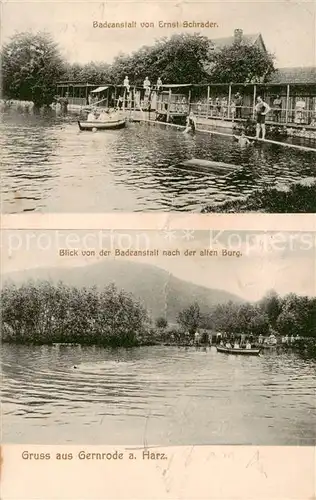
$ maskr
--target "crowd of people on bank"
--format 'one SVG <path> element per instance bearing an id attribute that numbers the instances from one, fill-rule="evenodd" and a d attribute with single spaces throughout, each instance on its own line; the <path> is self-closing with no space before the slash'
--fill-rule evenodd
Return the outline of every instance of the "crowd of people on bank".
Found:
<path id="1" fill-rule="evenodd" d="M 268 336 L 259 335 L 258 337 L 242 335 L 238 335 L 233 338 L 223 339 L 221 334 L 218 334 L 219 345 L 227 348 L 242 349 L 250 349 L 254 347 L 262 347 L 266 346 L 270 347 L 283 346 L 290 346 L 296 343 L 301 339 L 299 335 L 285 335 L 278 337 L 272 333 Z"/>

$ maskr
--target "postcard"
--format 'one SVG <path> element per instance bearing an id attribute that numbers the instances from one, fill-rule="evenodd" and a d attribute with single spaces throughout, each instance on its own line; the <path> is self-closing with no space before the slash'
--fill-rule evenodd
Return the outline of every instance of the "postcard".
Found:
<path id="1" fill-rule="evenodd" d="M 155 2 L 129 1 L 88 2 L 16 1 L 2 2 L 2 108 L 1 134 L 3 198 L 1 211 L 7 214 L 40 213 L 187 212 L 220 213 L 315 213 L 316 103 L 315 24 L 315 2 L 223 1 Z"/>
<path id="2" fill-rule="evenodd" d="M 1 216 L 1 349 L 2 397 L 0 470 L 1 500 L 179 500 L 308 500 L 315 497 L 316 223 L 316 66 L 315 38 L 316 2 L 302 1 L 150 1 L 8 0 L 1 3 L 1 67 L 0 132 L 2 197 Z"/>
<path id="3" fill-rule="evenodd" d="M 2 379 L 3 499 L 64 498 L 104 499 L 125 498 L 252 498 L 293 499 L 312 498 L 314 485 L 315 415 L 315 231 L 165 230 L 135 230 L 2 230 Z M 19 469 L 19 481 L 13 481 L 14 467 Z M 56 479 L 48 491 L 47 480 L 56 475 Z"/>

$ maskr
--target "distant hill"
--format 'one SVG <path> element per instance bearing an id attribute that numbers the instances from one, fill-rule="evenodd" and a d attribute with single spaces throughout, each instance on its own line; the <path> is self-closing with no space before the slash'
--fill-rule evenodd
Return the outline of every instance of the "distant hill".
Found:
<path id="1" fill-rule="evenodd" d="M 2 282 L 12 281 L 18 284 L 31 280 L 48 280 L 54 283 L 61 281 L 68 285 L 79 287 L 96 285 L 98 287 L 102 287 L 114 282 L 119 289 L 123 289 L 134 294 L 134 296 L 141 300 L 153 318 L 164 315 L 171 321 L 176 320 L 178 312 L 195 301 L 199 302 L 202 312 L 207 312 L 215 305 L 231 301 L 240 303 L 244 301 L 237 296 L 226 291 L 199 286 L 179 279 L 159 268 L 151 265 L 120 260 L 112 260 L 83 267 L 67 268 L 54 268 L 32 269 L 21 272 L 16 272 L 2 275 Z"/>

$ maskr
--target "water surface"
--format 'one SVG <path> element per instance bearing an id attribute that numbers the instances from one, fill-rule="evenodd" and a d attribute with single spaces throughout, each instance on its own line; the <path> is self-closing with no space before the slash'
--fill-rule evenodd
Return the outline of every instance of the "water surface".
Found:
<path id="1" fill-rule="evenodd" d="M 207 204 L 214 204 L 248 195 L 256 189 L 280 184 L 286 186 L 305 177 L 316 177 L 316 154 L 263 143 L 242 150 L 231 138 L 199 134 L 194 138 L 177 130 L 130 123 L 126 129 L 93 133 L 79 131 L 74 117 L 38 116 L 10 112 L 3 115 L 0 127 L 0 146 L 2 153 L 2 212 L 7 213 L 17 213 L 29 211 L 50 212 L 105 212 L 122 211 L 126 212 L 149 211 L 199 211 Z M 183 160 L 192 158 L 205 159 L 233 164 L 239 167 L 227 176 L 227 172 L 196 168 L 185 169 L 179 165 Z"/>
<path id="2" fill-rule="evenodd" d="M 150 347 L 109 350 L 91 347 L 57 346 L 48 347 L 20 346 L 4 344 L 2 348 L 3 369 L 2 384 L 2 420 L 3 441 L 9 443 L 49 443 L 145 445 L 239 444 L 274 445 L 316 445 L 315 412 L 315 361 L 301 359 L 295 355 L 268 353 L 258 357 L 229 356 L 217 353 L 215 348 L 204 349 L 168 347 Z"/>

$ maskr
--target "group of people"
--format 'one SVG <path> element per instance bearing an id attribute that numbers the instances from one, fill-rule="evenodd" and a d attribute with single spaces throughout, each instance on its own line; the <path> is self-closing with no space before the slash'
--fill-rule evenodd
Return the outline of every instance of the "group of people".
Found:
<path id="1" fill-rule="evenodd" d="M 258 95 L 257 102 L 255 107 L 256 119 L 256 134 L 255 138 L 260 140 L 260 133 L 262 139 L 264 141 L 266 133 L 265 121 L 267 113 L 271 110 L 270 106 Z M 195 132 L 196 128 L 196 117 L 191 110 L 187 118 L 186 128 L 184 132 L 188 132 L 190 131 Z M 246 146 L 251 144 L 251 142 L 246 136 L 244 131 L 242 131 L 240 136 L 234 136 L 238 141 L 241 146 Z"/>
<path id="2" fill-rule="evenodd" d="M 226 342 L 225 347 L 229 349 L 251 349 L 252 347 L 250 340 L 245 341 L 247 342 L 242 343 L 241 341 L 235 340 L 233 343 L 229 341 Z M 222 340 L 220 343 L 220 346 L 224 347 L 224 343 Z"/>
<path id="3" fill-rule="evenodd" d="M 87 119 L 88 122 L 95 122 L 95 121 L 99 122 L 103 122 L 114 121 L 118 119 L 117 116 L 117 112 L 116 110 L 112 108 L 108 109 L 104 109 L 98 110 L 97 108 L 93 108 L 88 114 Z"/>
<path id="4" fill-rule="evenodd" d="M 225 119 L 228 115 L 228 109 L 230 112 L 230 116 L 233 122 L 236 119 L 242 119 L 242 112 L 243 100 L 241 95 L 238 91 L 233 97 L 229 104 L 226 96 L 213 98 L 214 97 L 210 97 L 208 102 L 209 116 L 212 117 L 219 117 Z M 203 114 L 203 103 L 199 100 L 196 105 L 197 110 L 197 114 Z"/>
<path id="5" fill-rule="evenodd" d="M 158 92 L 161 90 L 163 83 L 162 85 L 162 80 L 159 76 L 156 83 L 156 86 L 152 86 L 148 76 L 146 76 L 143 82 L 142 88 L 140 94 L 140 102 L 144 104 L 149 101 L 152 90 Z M 130 97 L 130 84 L 128 76 L 126 74 L 123 84 L 125 92 L 124 92 L 127 99 L 127 101 Z M 121 101 L 123 104 L 123 98 L 121 95 L 119 98 L 119 101 L 121 97 Z"/>

